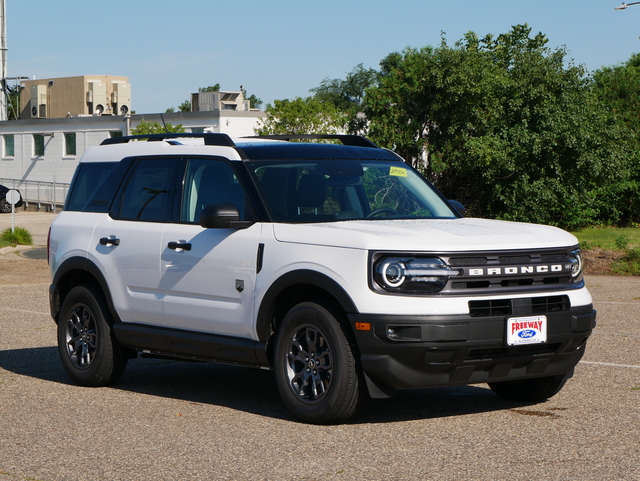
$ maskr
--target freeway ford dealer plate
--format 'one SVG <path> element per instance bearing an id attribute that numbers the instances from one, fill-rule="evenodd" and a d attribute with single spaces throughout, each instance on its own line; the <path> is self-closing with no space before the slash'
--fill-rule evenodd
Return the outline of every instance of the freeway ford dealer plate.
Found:
<path id="1" fill-rule="evenodd" d="M 535 344 L 547 342 L 547 320 L 546 316 L 533 316 L 529 317 L 508 318 L 507 322 L 507 345 L 512 345 Z"/>

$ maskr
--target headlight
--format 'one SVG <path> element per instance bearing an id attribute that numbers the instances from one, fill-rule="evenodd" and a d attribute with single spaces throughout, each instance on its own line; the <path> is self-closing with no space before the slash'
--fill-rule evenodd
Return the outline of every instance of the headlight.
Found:
<path id="1" fill-rule="evenodd" d="M 375 262 L 373 271 L 375 283 L 383 289 L 392 292 L 415 293 L 435 293 L 443 289 L 450 277 L 460 275 L 460 271 L 450 269 L 440 258 L 416 258 L 382 257 Z"/>
<path id="2" fill-rule="evenodd" d="M 583 268 L 583 264 L 581 254 L 581 249 L 574 249 L 570 254 L 571 270 L 571 274 L 574 279 L 577 279 L 582 273 Z"/>

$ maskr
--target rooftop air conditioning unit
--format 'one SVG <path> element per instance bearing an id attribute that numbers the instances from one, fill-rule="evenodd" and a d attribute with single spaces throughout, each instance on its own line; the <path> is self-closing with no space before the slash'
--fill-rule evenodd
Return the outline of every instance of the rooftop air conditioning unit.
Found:
<path id="1" fill-rule="evenodd" d="M 47 85 L 35 85 L 31 86 L 30 109 L 30 118 L 47 118 Z"/>
<path id="2" fill-rule="evenodd" d="M 100 81 L 94 81 L 88 80 L 87 102 L 88 114 L 101 115 L 105 113 L 106 107 L 108 105 L 108 99 L 106 85 Z"/>
<path id="3" fill-rule="evenodd" d="M 111 102 L 113 110 L 112 113 L 115 115 L 125 115 L 130 112 L 131 98 L 131 89 L 130 84 L 122 82 L 113 82 L 112 85 L 113 89 L 111 95 Z"/>

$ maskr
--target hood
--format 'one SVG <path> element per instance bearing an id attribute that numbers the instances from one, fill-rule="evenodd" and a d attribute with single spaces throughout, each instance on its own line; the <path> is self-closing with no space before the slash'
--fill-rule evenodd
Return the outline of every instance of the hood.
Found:
<path id="1" fill-rule="evenodd" d="M 455 252 L 474 251 L 528 249 L 566 247 L 578 244 L 578 240 L 571 234 L 558 228 L 541 225 L 473 218 L 454 219 L 349 221 L 313 224 L 273 224 L 275 238 L 281 242 L 371 250 Z"/>

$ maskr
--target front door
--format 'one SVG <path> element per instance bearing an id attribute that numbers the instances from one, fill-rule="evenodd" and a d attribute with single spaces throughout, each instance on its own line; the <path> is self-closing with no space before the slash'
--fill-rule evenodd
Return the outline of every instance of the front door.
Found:
<path id="1" fill-rule="evenodd" d="M 196 158 L 188 160 L 181 205 L 180 223 L 170 224 L 164 229 L 161 247 L 161 286 L 163 294 L 164 323 L 167 327 L 249 338 L 255 338 L 254 317 L 254 294 L 258 248 L 261 237 L 261 224 L 255 224 L 245 229 L 204 229 L 199 224 L 200 214 L 205 206 L 213 204 L 230 203 L 238 207 L 242 221 L 251 216 L 244 193 L 230 165 L 222 160 Z"/>

